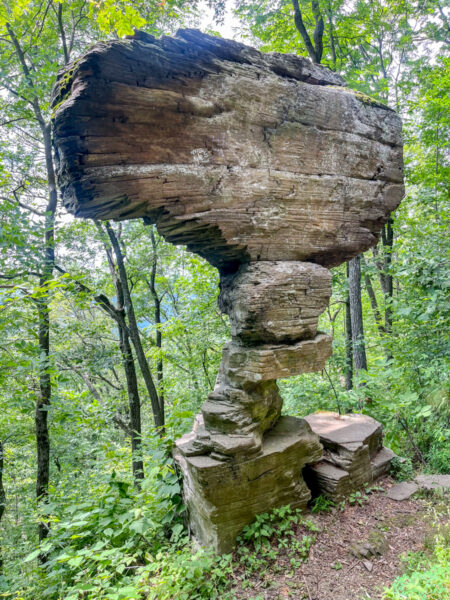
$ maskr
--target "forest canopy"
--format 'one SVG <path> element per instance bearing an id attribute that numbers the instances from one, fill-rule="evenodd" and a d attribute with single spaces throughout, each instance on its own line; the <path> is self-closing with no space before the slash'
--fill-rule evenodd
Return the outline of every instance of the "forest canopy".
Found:
<path id="1" fill-rule="evenodd" d="M 295 377 L 279 382 L 286 414 L 300 416 L 322 409 L 369 414 L 384 425 L 385 444 L 405 460 L 402 470 L 450 473 L 448 197 L 450 176 L 448 159 L 450 15 L 445 3 L 438 0 L 210 0 L 206 2 L 178 0 L 0 0 L 0 597 L 33 599 L 224 598 L 231 562 L 192 550 L 188 543 L 180 485 L 171 457 L 172 442 L 188 430 L 214 384 L 224 342 L 229 338 L 229 321 L 217 308 L 218 271 L 196 255 L 166 242 L 153 226 L 138 220 L 116 223 L 72 218 L 62 206 L 53 148 L 51 94 L 58 74 L 97 41 L 120 38 L 138 29 L 156 36 L 173 35 L 179 27 L 196 27 L 215 36 L 231 30 L 236 39 L 259 49 L 306 56 L 343 76 L 351 88 L 397 111 L 403 120 L 406 196 L 384 227 L 377 246 L 333 271 L 333 293 L 328 310 L 321 316 L 320 329 L 333 335 L 333 355 L 322 372 Z M 349 280 L 359 292 L 349 295 Z M 351 320 L 359 309 L 361 320 Z"/>

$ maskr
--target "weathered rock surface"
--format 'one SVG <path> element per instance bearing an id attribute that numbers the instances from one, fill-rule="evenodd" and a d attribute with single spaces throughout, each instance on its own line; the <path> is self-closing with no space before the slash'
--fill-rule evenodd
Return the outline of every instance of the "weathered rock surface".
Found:
<path id="1" fill-rule="evenodd" d="M 386 495 L 391 499 L 398 501 L 403 501 L 408 499 L 418 491 L 419 487 L 416 483 L 412 482 L 402 482 L 391 487 L 388 491 Z"/>
<path id="2" fill-rule="evenodd" d="M 395 455 L 391 450 L 382 446 L 382 429 L 379 423 L 367 415 L 357 414 L 340 415 L 330 412 L 319 412 L 305 417 L 314 432 L 318 434 L 325 451 L 321 461 L 309 467 L 305 472 L 305 479 L 315 495 L 323 494 L 336 499 L 340 499 L 377 478 L 388 473 L 390 466 L 390 462 Z"/>
<path id="3" fill-rule="evenodd" d="M 210 434 L 213 449 L 226 455 L 260 450 L 264 432 L 274 426 L 280 417 L 282 405 L 282 400 L 275 380 L 252 385 L 246 385 L 246 390 L 223 384 L 218 377 L 218 382 L 209 396 L 207 402 L 201 407 L 205 425 Z"/>
<path id="4" fill-rule="evenodd" d="M 219 304 L 221 310 L 229 315 L 232 335 L 247 343 L 257 342 L 272 343 L 288 343 L 316 337 L 319 316 L 327 307 L 331 294 L 331 275 L 329 270 L 312 263 L 281 261 L 261 261 L 242 265 L 236 274 L 222 277 Z"/>
<path id="5" fill-rule="evenodd" d="M 450 474 L 425 474 L 415 477 L 414 482 L 422 489 L 426 490 L 439 489 L 446 490 L 450 490 Z"/>
<path id="6" fill-rule="evenodd" d="M 276 426 L 265 435 L 261 452 L 258 456 L 235 462 L 223 462 L 208 456 L 187 456 L 183 448 L 184 438 L 177 441 L 177 448 L 174 454 L 177 463 L 183 475 L 184 485 L 184 495 L 190 515 L 190 524 L 194 535 L 201 544 L 214 549 L 219 552 L 229 552 L 233 547 L 236 536 L 244 526 L 252 521 L 257 514 L 288 504 L 295 508 L 305 508 L 310 498 L 310 492 L 302 479 L 302 469 L 307 463 L 316 462 L 322 454 L 322 448 L 317 435 L 313 433 L 305 420 L 289 417 L 281 417 Z"/>
<path id="7" fill-rule="evenodd" d="M 77 61 L 60 74 L 54 96 L 54 133 L 59 161 L 58 177 L 66 207 L 76 215 L 104 219 L 127 219 L 142 216 L 153 222 L 170 242 L 186 245 L 223 270 L 233 269 L 240 263 L 252 261 L 309 261 L 332 267 L 372 246 L 390 212 L 398 206 L 403 194 L 401 123 L 395 112 L 343 87 L 344 81 L 334 73 L 301 57 L 261 53 L 243 44 L 209 36 L 193 30 L 180 30 L 175 38 L 163 37 L 159 40 L 141 32 L 131 39 L 98 43 Z"/>
<path id="8" fill-rule="evenodd" d="M 233 341 L 226 344 L 223 350 L 223 357 L 219 372 L 218 379 L 229 382 L 237 387 L 272 380 L 289 377 L 294 375 L 322 370 L 332 351 L 332 338 L 329 334 L 319 333 L 311 340 L 305 340 L 292 344 L 265 344 L 247 347 Z"/>

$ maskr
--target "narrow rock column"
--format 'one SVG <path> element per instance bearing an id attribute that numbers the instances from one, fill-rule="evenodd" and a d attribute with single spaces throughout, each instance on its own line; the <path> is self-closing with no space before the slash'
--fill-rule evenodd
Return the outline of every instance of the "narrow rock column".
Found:
<path id="1" fill-rule="evenodd" d="M 235 274 L 221 277 L 220 309 L 230 316 L 232 339 L 224 348 L 216 384 L 195 423 L 193 432 L 178 440 L 174 456 L 183 474 L 185 500 L 188 507 L 191 531 L 203 545 L 211 545 L 219 552 L 229 551 L 239 530 L 257 514 L 285 504 L 304 508 L 311 496 L 302 476 L 302 468 L 322 457 L 322 448 L 318 438 L 305 420 L 280 416 L 283 403 L 275 380 L 298 374 L 322 369 L 331 352 L 331 336 L 317 332 L 319 315 L 326 309 L 331 293 L 331 275 L 327 269 L 316 264 L 291 261 L 265 261 L 243 264 Z"/>
<path id="2" fill-rule="evenodd" d="M 243 264 L 235 274 L 221 277 L 220 308 L 230 316 L 232 340 L 225 346 L 215 388 L 202 408 L 203 422 L 198 423 L 195 436 L 190 439 L 189 444 L 179 447 L 187 455 L 212 452 L 217 457 L 255 454 L 260 451 L 264 433 L 275 425 L 281 414 L 282 402 L 276 383 L 277 379 L 308 372 L 321 370 L 331 354 L 331 337 L 317 332 L 319 315 L 326 309 L 331 293 L 331 275 L 328 269 L 315 264 L 292 261 L 263 261 Z"/>

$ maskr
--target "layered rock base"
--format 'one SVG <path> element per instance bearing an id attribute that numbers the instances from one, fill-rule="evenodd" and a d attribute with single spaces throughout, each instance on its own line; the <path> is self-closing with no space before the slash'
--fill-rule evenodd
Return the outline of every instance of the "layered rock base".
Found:
<path id="1" fill-rule="evenodd" d="M 237 461 L 222 461 L 207 455 L 186 456 L 182 448 L 189 440 L 190 433 L 177 441 L 174 456 L 183 476 L 184 484 L 184 497 L 188 508 L 191 533 L 200 544 L 221 553 L 232 551 L 236 537 L 244 526 L 252 521 L 256 515 L 287 504 L 295 508 L 305 508 L 312 494 L 302 478 L 302 471 L 305 465 L 317 462 L 322 457 L 322 448 L 317 435 L 313 433 L 306 420 L 289 417 L 281 417 L 273 429 L 266 433 L 260 453 L 253 457 L 244 457 Z"/>
<path id="2" fill-rule="evenodd" d="M 305 418 L 313 430 L 319 437 L 324 449 L 324 453 L 320 461 L 306 469 L 304 473 L 305 479 L 314 496 L 324 495 L 336 500 L 342 499 L 358 489 L 389 472 L 391 460 L 395 455 L 393 451 L 382 446 L 382 426 L 375 420 L 367 415 L 357 414 L 340 415 L 332 412 L 321 412 L 310 415 Z"/>

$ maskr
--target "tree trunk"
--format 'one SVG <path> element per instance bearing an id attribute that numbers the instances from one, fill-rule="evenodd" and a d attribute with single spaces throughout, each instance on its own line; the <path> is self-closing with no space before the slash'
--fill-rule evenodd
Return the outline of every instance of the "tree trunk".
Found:
<path id="1" fill-rule="evenodd" d="M 120 331 L 120 346 L 125 374 L 127 383 L 127 390 L 129 405 L 130 428 L 132 452 L 132 468 L 135 486 L 139 488 L 141 480 L 144 478 L 144 468 L 142 454 L 142 436 L 140 399 L 139 395 L 137 378 L 133 356 L 128 334 L 124 327 L 119 327 Z"/>
<path id="2" fill-rule="evenodd" d="M 385 288 L 384 286 L 385 300 L 385 331 L 388 335 L 392 333 L 392 305 L 391 307 L 393 296 L 393 277 L 391 271 L 393 243 L 394 239 L 393 224 L 392 218 L 390 217 L 382 231 L 382 238 L 384 253 L 384 266 L 383 264 Z"/>
<path id="3" fill-rule="evenodd" d="M 314 63 L 320 64 L 322 58 L 323 48 L 323 43 L 324 23 L 317 0 L 312 0 L 311 3 L 313 13 L 315 21 L 315 29 L 313 35 L 314 45 L 308 33 L 304 24 L 303 17 L 298 0 L 293 0 L 294 16 L 294 23 L 303 40 L 309 56 Z"/>
<path id="4" fill-rule="evenodd" d="M 153 249 L 153 255 L 151 275 L 149 285 L 150 291 L 154 300 L 154 317 L 156 330 L 155 339 L 155 344 L 158 350 L 159 354 L 157 362 L 157 385 L 160 409 L 164 414 L 164 378 L 162 352 L 161 314 L 161 299 L 156 290 L 157 254 L 157 246 L 155 236 L 154 237 L 153 227 L 150 231 L 150 235 Z"/>
<path id="5" fill-rule="evenodd" d="M 35 423 L 37 458 L 36 495 L 38 502 L 45 501 L 48 494 L 50 459 L 50 443 L 48 427 L 48 411 L 50 406 L 51 396 L 51 380 L 49 359 L 50 349 L 49 322 L 49 312 L 48 299 L 39 300 L 38 312 L 39 324 L 39 348 L 40 352 L 39 373 L 39 395 L 36 402 L 35 415 Z M 48 523 L 42 519 L 38 524 L 38 534 L 40 542 L 47 537 L 49 529 Z"/>
<path id="6" fill-rule="evenodd" d="M 362 307 L 361 298 L 361 279 L 360 256 L 358 256 L 349 261 L 349 290 L 350 310 L 352 334 L 354 364 L 356 373 L 362 370 L 367 370 L 367 361 L 366 357 L 364 336 Z"/>
<path id="7" fill-rule="evenodd" d="M 45 222 L 44 243 L 42 265 L 42 274 L 40 278 L 40 286 L 44 297 L 37 299 L 38 315 L 38 342 L 40 358 L 39 363 L 39 396 L 36 402 L 35 421 L 37 452 L 37 463 L 36 494 L 38 502 L 46 501 L 48 494 L 50 455 L 50 444 L 47 415 L 51 400 L 52 388 L 50 369 L 50 323 L 48 289 L 48 284 L 52 279 L 55 262 L 54 241 L 55 217 L 57 205 L 57 193 L 55 172 L 53 163 L 51 129 L 50 124 L 46 123 L 30 69 L 27 63 L 25 54 L 15 33 L 7 22 L 6 28 L 14 47 L 27 85 L 33 96 L 29 102 L 41 131 L 43 139 L 48 193 L 48 200 L 45 212 Z M 40 542 L 48 535 L 48 522 L 41 521 L 38 525 L 38 533 Z M 44 562 L 47 558 L 41 554 L 40 561 Z"/>
<path id="8" fill-rule="evenodd" d="M 144 351 L 135 315 L 127 278 L 123 255 L 119 242 L 109 222 L 106 222 L 106 229 L 116 258 L 119 275 L 123 290 L 125 311 L 128 321 L 129 334 L 135 350 L 137 358 L 151 402 L 155 425 L 161 436 L 164 428 L 164 412 L 163 407 L 160 407 L 158 394 L 151 373 Z"/>
<path id="9" fill-rule="evenodd" d="M 43 274 L 40 281 L 40 286 L 43 290 L 43 298 L 38 299 L 38 336 L 40 357 L 39 366 L 39 396 L 36 404 L 35 421 L 37 452 L 37 463 L 36 496 L 39 502 L 47 500 L 50 474 L 50 440 L 48 428 L 48 412 L 51 402 L 52 391 L 50 355 L 50 304 L 48 286 L 53 277 L 55 261 L 54 238 L 55 215 L 57 204 L 57 197 L 56 180 L 53 162 L 50 130 L 50 126 L 44 126 L 42 130 L 44 141 L 45 156 L 49 197 L 46 209 L 44 243 Z M 47 537 L 49 530 L 49 525 L 47 521 L 42 520 L 38 525 L 39 542 Z M 41 555 L 41 562 L 45 562 L 45 557 Z"/>
<path id="10" fill-rule="evenodd" d="M 3 482 L 4 458 L 4 446 L 2 441 L 0 441 L 0 524 L 1 526 L 1 521 L 6 508 L 6 495 Z M 2 574 L 3 562 L 2 550 L 0 546 L 0 575 Z"/>
<path id="11" fill-rule="evenodd" d="M 365 273 L 364 276 L 365 287 L 369 297 L 374 318 L 380 335 L 382 335 L 385 333 L 385 329 L 382 323 L 381 315 L 379 310 L 376 295 L 372 283 L 371 279 L 368 273 Z M 364 266 L 364 259 L 361 255 L 361 261 Z"/>
<path id="12" fill-rule="evenodd" d="M 129 404 L 129 423 L 125 423 L 116 415 L 115 419 L 117 423 L 131 438 L 132 454 L 132 468 L 135 486 L 140 488 L 140 482 L 144 477 L 144 470 L 141 452 L 141 405 L 134 359 L 132 352 L 127 325 L 125 321 L 123 291 L 120 282 L 115 273 L 108 247 L 107 250 L 108 261 L 116 293 L 118 308 L 115 308 L 106 296 L 96 294 L 81 282 L 74 280 L 80 291 L 90 293 L 105 313 L 115 321 L 119 331 L 119 344 L 127 385 L 127 393 Z M 101 400 L 100 395 L 90 380 L 87 374 L 80 373 L 77 368 L 72 367 L 74 371 L 80 375 L 91 393 L 97 400 Z M 56 269 L 65 274 L 69 274 L 63 269 L 55 264 Z"/>
<path id="13" fill-rule="evenodd" d="M 350 305 L 350 294 L 348 290 L 345 306 L 345 346 L 346 352 L 345 375 L 345 386 L 347 391 L 353 389 L 353 347 L 351 318 Z M 349 281 L 349 264 L 347 261 L 346 265 L 347 281 Z"/>

